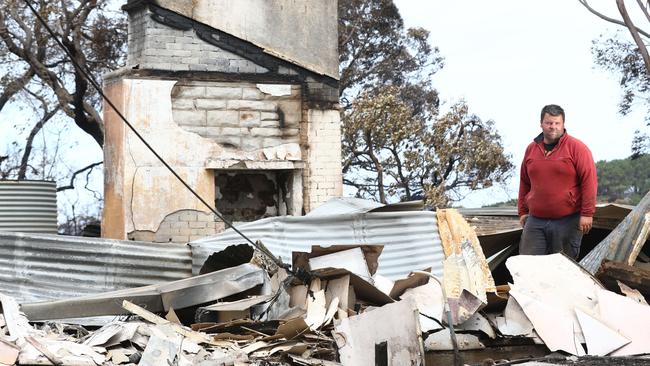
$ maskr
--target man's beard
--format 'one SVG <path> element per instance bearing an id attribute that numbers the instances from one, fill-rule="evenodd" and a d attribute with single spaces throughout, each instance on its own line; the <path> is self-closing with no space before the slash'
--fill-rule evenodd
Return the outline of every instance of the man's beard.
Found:
<path id="1" fill-rule="evenodd" d="M 558 132 L 544 133 L 544 137 L 552 143 L 556 142 L 562 137 L 563 133 L 564 132 L 559 131 Z"/>

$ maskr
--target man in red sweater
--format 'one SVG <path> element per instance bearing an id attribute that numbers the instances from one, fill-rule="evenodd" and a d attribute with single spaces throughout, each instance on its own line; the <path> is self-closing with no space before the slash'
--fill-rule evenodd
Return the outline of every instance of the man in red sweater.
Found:
<path id="1" fill-rule="evenodd" d="M 527 147 L 521 168 L 518 204 L 518 212 L 523 229 L 518 252 L 525 255 L 541 255 L 562 252 L 573 258 L 578 258 L 582 236 L 592 228 L 592 218 L 595 211 L 597 184 L 596 168 L 590 151 L 584 143 L 568 134 L 564 127 L 564 110 L 558 105 L 546 105 L 541 112 L 541 125 L 542 133 Z"/>

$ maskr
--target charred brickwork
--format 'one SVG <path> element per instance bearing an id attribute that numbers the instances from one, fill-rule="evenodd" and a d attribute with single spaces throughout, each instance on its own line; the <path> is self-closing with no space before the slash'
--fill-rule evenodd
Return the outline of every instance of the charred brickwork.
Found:
<path id="1" fill-rule="evenodd" d="M 158 227 L 156 231 L 133 231 L 128 234 L 128 240 L 160 242 L 187 242 L 198 239 L 221 232 L 225 228 L 224 223 L 219 220 L 212 214 L 194 210 L 180 210 L 165 217 Z"/>
<path id="2" fill-rule="evenodd" d="M 313 2 L 310 8 L 295 2 L 215 2 L 199 0 L 188 2 L 130 0 L 124 8 L 129 14 L 129 43 L 128 66 L 105 77 L 104 91 L 141 134 L 183 179 L 228 219 L 239 222 L 277 215 L 302 215 L 331 198 L 342 195 L 340 136 L 336 47 L 331 47 L 336 37 L 336 0 Z M 112 238 L 183 243 L 222 231 L 225 225 L 214 218 L 200 202 L 188 192 L 123 124 L 111 108 L 105 108 L 106 141 L 105 148 L 105 203 L 101 235 Z M 277 43 L 278 37 L 269 37 L 277 48 L 262 45 L 269 41 L 267 27 L 294 41 Z M 208 10 L 227 6 L 228 20 Z M 289 44 L 295 44 L 296 49 L 287 49 Z M 231 32 L 215 27 L 217 23 Z"/>
<path id="3" fill-rule="evenodd" d="M 336 80 L 310 71 L 289 62 L 270 55 L 262 48 L 233 36 L 152 4 L 139 7 L 127 7 L 129 14 L 129 44 L 135 46 L 129 48 L 128 63 L 144 69 L 179 71 L 208 71 L 235 74 L 269 74 L 279 76 L 283 79 L 303 82 L 306 99 L 311 103 L 338 103 L 338 84 Z"/>
<path id="4" fill-rule="evenodd" d="M 172 91 L 172 110 L 174 121 L 184 129 L 215 141 L 225 146 L 248 151 L 263 148 L 272 147 L 288 143 L 299 143 L 299 125 L 302 118 L 300 85 L 283 85 L 281 95 L 274 95 L 263 92 L 255 83 L 186 82 L 176 84 Z"/>
<path id="5" fill-rule="evenodd" d="M 291 189 L 292 179 L 292 172 L 282 171 L 218 171 L 215 176 L 216 192 L 216 207 L 229 221 L 239 222 L 252 221 L 266 217 L 281 215 L 293 214 Z"/>

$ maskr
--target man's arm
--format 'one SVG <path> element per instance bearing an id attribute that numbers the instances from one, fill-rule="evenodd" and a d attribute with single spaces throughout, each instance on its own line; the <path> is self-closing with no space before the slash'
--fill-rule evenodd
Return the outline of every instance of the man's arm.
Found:
<path id="1" fill-rule="evenodd" d="M 523 160 L 521 164 L 520 175 L 520 181 L 518 199 L 518 211 L 519 219 L 521 226 L 524 226 L 526 220 L 528 216 L 528 208 L 526 202 L 526 196 L 530 191 L 531 186 L 529 177 L 527 173 L 526 158 L 529 152 L 529 149 L 527 149 Z"/>
<path id="2" fill-rule="evenodd" d="M 576 164 L 576 171 L 578 175 L 581 191 L 581 197 L 582 201 L 581 205 L 580 214 L 579 228 L 585 235 L 591 230 L 593 222 L 593 217 L 595 210 L 597 191 L 597 173 L 591 152 L 586 145 L 581 145 L 577 155 Z"/>

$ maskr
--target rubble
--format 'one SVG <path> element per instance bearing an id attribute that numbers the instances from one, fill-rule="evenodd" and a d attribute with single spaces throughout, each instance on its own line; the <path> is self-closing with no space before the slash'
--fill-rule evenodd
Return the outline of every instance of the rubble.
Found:
<path id="1" fill-rule="evenodd" d="M 635 207 L 614 230 L 587 255 L 580 262 L 583 268 L 593 274 L 597 271 L 603 261 L 607 259 L 632 265 L 635 261 L 647 239 L 650 232 L 650 192 L 648 192 Z"/>
<path id="2" fill-rule="evenodd" d="M 646 299 L 650 272 L 621 262 L 604 261 L 595 277 L 563 254 L 540 256 L 510 256 L 505 262 L 513 280 L 509 285 L 496 286 L 480 244 L 473 230 L 454 209 L 437 211 L 442 258 L 442 276 L 430 273 L 428 268 L 416 268 L 405 278 L 388 278 L 379 274 L 385 246 L 364 244 L 324 246 L 312 245 L 308 251 L 293 251 L 291 267 L 265 257 L 264 253 L 247 245 L 233 245 L 207 256 L 197 276 L 164 283 L 36 303 L 19 303 L 11 297 L 1 294 L 0 365 L 50 364 L 55 365 L 372 365 L 478 364 L 504 359 L 532 364 L 597 362 L 640 360 L 639 354 L 650 353 L 650 308 Z M 85 317 L 115 315 L 98 328 Z M 73 325 L 65 319 L 75 317 Z"/>
<path id="3" fill-rule="evenodd" d="M 620 288 L 618 281 L 634 289 L 647 299 L 650 294 L 650 270 L 628 265 L 623 263 L 605 260 L 595 275 L 603 284 L 608 290 L 618 292 Z"/>

